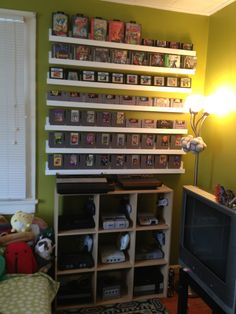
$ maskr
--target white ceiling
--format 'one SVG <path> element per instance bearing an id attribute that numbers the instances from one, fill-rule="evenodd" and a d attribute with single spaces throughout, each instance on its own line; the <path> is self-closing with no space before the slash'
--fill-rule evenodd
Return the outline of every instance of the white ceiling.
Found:
<path id="1" fill-rule="evenodd" d="M 101 0 L 104 1 L 132 5 L 148 7 L 158 9 L 194 14 L 203 15 L 209 16 L 223 8 L 231 3 L 235 2 L 236 0 Z"/>

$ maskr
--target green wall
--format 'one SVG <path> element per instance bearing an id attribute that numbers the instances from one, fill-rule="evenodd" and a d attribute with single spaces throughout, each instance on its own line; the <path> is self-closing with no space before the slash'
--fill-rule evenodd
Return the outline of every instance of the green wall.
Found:
<path id="1" fill-rule="evenodd" d="M 236 155 L 236 141 L 235 132 L 236 114 L 235 112 L 228 115 L 221 117 L 210 116 L 203 127 L 203 131 L 202 135 L 208 146 L 208 148 L 204 151 L 200 157 L 199 178 L 199 185 L 207 190 L 212 191 L 217 183 L 219 183 L 236 192 L 236 183 L 235 179 L 236 171 L 235 163 Z M 207 59 L 207 69 L 205 79 L 205 94 L 209 95 L 215 92 L 219 87 L 224 86 L 228 87 L 235 91 L 236 85 L 236 63 L 235 58 L 236 44 L 235 27 L 236 3 L 233 3 L 210 17 L 209 30 L 208 52 Z M 223 102 L 219 105 L 225 107 Z"/>
<path id="2" fill-rule="evenodd" d="M 46 159 L 45 146 L 45 142 L 48 133 L 44 130 L 45 120 L 48 110 L 45 102 L 46 96 L 46 92 L 49 88 L 46 84 L 46 77 L 48 69 L 48 53 L 50 46 L 48 39 L 48 29 L 51 24 L 51 13 L 57 11 L 63 11 L 71 15 L 77 13 L 82 13 L 89 16 L 100 16 L 107 19 L 119 19 L 125 21 L 135 21 L 142 24 L 143 33 L 143 37 L 156 39 L 186 42 L 192 42 L 197 53 L 198 63 L 196 74 L 193 78 L 193 92 L 198 93 L 204 93 L 204 83 L 206 63 L 209 20 L 208 17 L 157 10 L 153 9 L 107 3 L 96 0 L 69 0 L 65 1 L 59 0 L 42 1 L 34 0 L 0 0 L 0 8 L 16 9 L 28 11 L 35 11 L 37 14 L 37 120 L 37 197 L 39 200 L 37 215 L 45 218 L 48 222 L 52 222 L 53 210 L 53 199 L 55 180 L 54 176 L 45 176 L 45 163 Z M 194 160 L 192 155 L 186 155 L 184 158 L 184 166 L 186 170 L 186 174 L 182 175 L 163 175 L 158 177 L 164 183 L 174 189 L 174 207 L 172 237 L 171 260 L 176 263 L 178 254 L 178 239 L 182 184 L 193 184 L 193 166 Z M 186 96 L 181 95 L 149 93 L 150 96 L 177 97 Z M 174 119 L 180 119 L 184 118 L 188 119 L 188 114 L 186 117 L 170 114 L 167 118 Z M 155 118 L 163 119 L 167 115 L 160 114 L 156 114 Z M 147 95 L 147 93 L 142 92 L 135 95 Z M 145 116 L 141 113 L 137 113 L 137 117 Z M 154 115 L 145 114 L 147 118 Z M 87 90 L 80 88 L 82 92 Z M 131 92 L 128 94 L 135 94 Z"/>

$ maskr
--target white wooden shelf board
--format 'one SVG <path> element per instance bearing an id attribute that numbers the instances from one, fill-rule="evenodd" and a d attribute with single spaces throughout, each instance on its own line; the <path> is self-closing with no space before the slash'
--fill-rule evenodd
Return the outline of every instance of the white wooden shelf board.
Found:
<path id="1" fill-rule="evenodd" d="M 140 51 L 154 52 L 170 54 L 185 55 L 192 56 L 196 56 L 196 51 L 192 50 L 175 49 L 169 48 L 157 47 L 141 45 L 136 45 L 123 43 L 119 43 L 106 41 L 102 41 L 86 39 L 77 38 L 52 35 L 51 29 L 49 29 L 49 41 L 53 42 L 72 43 L 70 44 L 86 45 L 90 46 L 103 47 L 121 49 Z"/>
<path id="2" fill-rule="evenodd" d="M 173 87 L 169 87 L 153 86 L 137 85 L 123 84 L 109 83 L 93 82 L 70 80 L 59 79 L 55 79 L 47 78 L 47 84 L 52 85 L 72 86 L 83 87 L 93 88 L 106 89 L 111 89 L 126 90 L 130 91 L 131 90 L 138 91 L 161 92 L 182 93 L 191 93 L 192 89 L 190 88 Z"/>
<path id="3" fill-rule="evenodd" d="M 77 169 L 79 170 L 71 169 L 48 169 L 48 167 L 46 164 L 46 169 L 45 174 L 48 175 L 54 175 L 59 174 L 63 175 L 67 174 L 68 175 L 96 175 L 117 174 L 166 174 L 181 174 L 185 173 L 185 169 L 182 168 L 178 169 L 126 169 Z"/>
<path id="4" fill-rule="evenodd" d="M 104 62 L 86 61 L 74 60 L 68 59 L 52 58 L 50 55 L 49 59 L 49 63 L 52 64 L 70 66 L 82 67 L 91 68 L 107 69 L 110 70 L 127 71 L 147 73 L 160 73 L 171 74 L 190 75 L 194 75 L 196 70 L 192 69 L 172 68 L 162 67 L 146 66 L 142 66 L 127 64 L 120 64 Z"/>
<path id="5" fill-rule="evenodd" d="M 78 102 L 69 101 L 53 100 L 47 100 L 47 106 L 66 107 L 86 108 L 101 109 L 121 110 L 134 111 L 154 112 L 179 113 L 187 113 L 187 108 L 181 107 L 166 107 L 148 106 L 130 105 L 118 104 L 100 103 Z"/>
<path id="6" fill-rule="evenodd" d="M 81 154 L 122 154 L 124 153 L 124 149 L 111 148 L 57 148 L 49 147 L 48 142 L 47 140 L 46 142 L 46 153 L 59 153 L 64 154 L 62 153 Z M 187 154 L 181 149 L 144 149 L 138 148 L 140 149 L 134 149 L 126 148 L 125 150 L 125 154 L 157 154 L 178 155 L 182 155 Z"/>
<path id="7" fill-rule="evenodd" d="M 53 125 L 49 124 L 48 117 L 46 120 L 45 130 L 48 131 L 70 131 L 91 132 L 101 132 L 122 133 L 130 133 L 151 134 L 187 134 L 188 129 L 173 129 L 147 128 L 139 128 L 117 127 L 109 127 L 103 126 L 105 127 L 93 126 L 83 126 L 61 125 Z"/>

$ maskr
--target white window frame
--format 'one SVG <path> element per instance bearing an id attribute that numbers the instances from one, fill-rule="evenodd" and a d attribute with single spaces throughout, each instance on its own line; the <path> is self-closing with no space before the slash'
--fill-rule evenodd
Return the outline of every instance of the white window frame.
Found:
<path id="1" fill-rule="evenodd" d="M 25 121 L 26 133 L 26 167 L 26 198 L 22 199 L 0 199 L 0 214 L 12 214 L 19 210 L 30 213 L 34 213 L 37 202 L 36 197 L 36 150 L 35 146 L 36 130 L 35 111 L 36 105 L 35 97 L 36 91 L 36 42 L 36 14 L 33 12 L 29 12 L 12 10 L 0 9 L 0 18 L 22 17 L 26 23 L 27 41 L 28 46 L 25 58 L 27 62 L 26 77 L 27 95 L 26 100 L 26 117 Z"/>

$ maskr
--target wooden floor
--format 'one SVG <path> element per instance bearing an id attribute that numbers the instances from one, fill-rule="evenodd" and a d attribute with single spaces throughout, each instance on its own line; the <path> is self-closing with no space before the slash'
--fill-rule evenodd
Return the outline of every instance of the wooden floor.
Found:
<path id="1" fill-rule="evenodd" d="M 204 303 L 201 298 L 197 297 L 189 297 L 188 300 L 188 314 L 212 314 L 212 312 L 210 308 Z M 169 314 L 177 314 L 177 310 L 178 296 L 176 292 L 175 293 L 173 297 L 172 297 L 161 299 L 160 300 L 165 306 L 166 308 L 169 312 Z"/>

